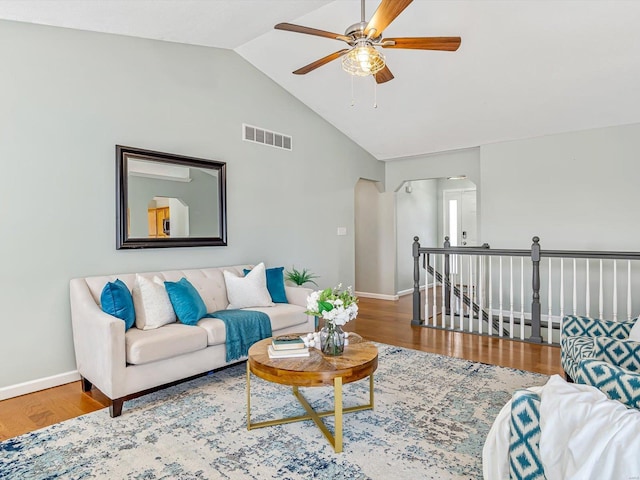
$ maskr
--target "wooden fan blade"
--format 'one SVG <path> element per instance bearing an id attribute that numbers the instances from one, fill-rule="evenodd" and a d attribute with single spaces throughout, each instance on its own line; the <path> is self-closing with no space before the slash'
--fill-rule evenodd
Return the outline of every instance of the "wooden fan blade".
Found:
<path id="1" fill-rule="evenodd" d="M 275 29 L 307 34 L 317 36 L 350 42 L 352 39 L 344 35 L 298 25 L 287 23 L 280 23 L 274 26 Z"/>
<path id="2" fill-rule="evenodd" d="M 388 66 L 385 65 L 385 67 L 379 71 L 374 75 L 376 83 L 381 84 L 389 81 L 393 79 L 394 77 L 390 70 L 389 70 Z"/>
<path id="3" fill-rule="evenodd" d="M 382 0 L 382 1 L 364 30 L 364 34 L 371 38 L 375 38 L 381 35 L 385 28 L 414 0 Z"/>
<path id="4" fill-rule="evenodd" d="M 406 37 L 402 38 L 384 38 L 379 44 L 384 48 L 419 49 L 422 50 L 432 50 L 455 51 L 459 48 L 461 41 L 461 37 Z"/>
<path id="5" fill-rule="evenodd" d="M 307 65 L 298 69 L 293 72 L 293 74 L 302 75 L 310 72 L 346 54 L 350 49 L 342 49 Z"/>

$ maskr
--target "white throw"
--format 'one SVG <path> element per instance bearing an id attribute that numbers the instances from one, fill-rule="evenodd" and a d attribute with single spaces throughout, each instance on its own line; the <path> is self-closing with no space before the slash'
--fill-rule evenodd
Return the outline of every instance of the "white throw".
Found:
<path id="1" fill-rule="evenodd" d="M 640 479 L 640 411 L 628 408 L 619 402 L 608 399 L 601 391 L 591 386 L 568 383 L 558 375 L 553 375 L 544 387 L 530 388 L 541 395 L 540 412 L 541 435 L 540 440 L 540 456 L 547 480 L 631 480 Z M 483 474 L 485 480 L 509 480 L 509 464 L 508 460 L 510 403 L 508 402 L 497 417 L 489 433 L 483 449 Z"/>

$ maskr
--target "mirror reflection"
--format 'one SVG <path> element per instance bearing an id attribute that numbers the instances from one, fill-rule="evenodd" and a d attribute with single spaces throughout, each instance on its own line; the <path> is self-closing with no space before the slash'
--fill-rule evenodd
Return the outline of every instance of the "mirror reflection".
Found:
<path id="1" fill-rule="evenodd" d="M 119 186 L 119 221 L 118 248 L 139 248 L 200 245 L 226 245 L 226 236 L 224 163 L 118 146 Z"/>

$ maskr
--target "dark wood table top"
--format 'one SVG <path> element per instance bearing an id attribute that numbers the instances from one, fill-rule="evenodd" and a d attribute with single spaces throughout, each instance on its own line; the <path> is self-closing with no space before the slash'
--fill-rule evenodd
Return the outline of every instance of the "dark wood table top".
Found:
<path id="1" fill-rule="evenodd" d="M 261 340 L 250 347 L 248 354 L 248 362 L 251 372 L 257 376 L 271 382 L 293 386 L 307 387 L 314 386 L 333 386 L 335 377 L 342 377 L 342 384 L 353 382 L 364 378 L 370 375 L 376 370 L 378 363 L 378 351 L 376 346 L 372 343 L 363 339 L 356 335 L 351 335 L 349 339 L 349 343 L 344 349 L 344 353 L 339 356 L 331 356 L 323 355 L 317 348 L 309 348 L 309 357 L 279 358 L 270 359 L 268 353 L 268 346 L 273 342 L 271 338 Z"/>

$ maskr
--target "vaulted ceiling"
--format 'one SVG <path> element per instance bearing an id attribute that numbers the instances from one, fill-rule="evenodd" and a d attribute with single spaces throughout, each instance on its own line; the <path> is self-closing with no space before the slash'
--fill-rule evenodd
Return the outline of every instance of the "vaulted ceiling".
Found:
<path id="1" fill-rule="evenodd" d="M 273 30 L 275 23 L 288 22 L 339 33 L 360 20 L 360 1 L 348 0 L 0 0 L 0 18 L 4 19 L 232 49 L 376 157 L 385 160 L 570 131 L 640 122 L 640 1 L 604 0 L 491 0 L 416 0 L 384 31 L 385 37 L 412 36 L 461 36 L 463 41 L 457 52 L 385 49 L 383 53 L 395 79 L 376 87 L 372 78 L 353 78 L 342 70 L 339 59 L 305 75 L 292 75 L 292 71 L 346 46 L 337 40 Z M 366 0 L 366 19 L 370 18 L 380 0 Z"/>

